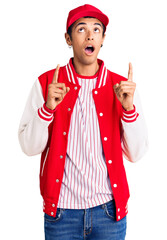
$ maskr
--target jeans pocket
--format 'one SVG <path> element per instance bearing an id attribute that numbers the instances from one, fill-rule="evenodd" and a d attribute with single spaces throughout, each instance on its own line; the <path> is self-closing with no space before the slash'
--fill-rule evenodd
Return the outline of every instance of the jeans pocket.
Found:
<path id="1" fill-rule="evenodd" d="M 58 222 L 62 217 L 62 216 L 64 209 L 60 208 L 57 208 L 56 216 L 54 217 L 49 215 L 45 213 L 44 216 L 45 222 Z"/>
<path id="2" fill-rule="evenodd" d="M 113 200 L 104 205 L 104 209 L 105 213 L 107 216 L 108 217 L 114 220 L 116 220 L 116 209 L 114 201 Z"/>

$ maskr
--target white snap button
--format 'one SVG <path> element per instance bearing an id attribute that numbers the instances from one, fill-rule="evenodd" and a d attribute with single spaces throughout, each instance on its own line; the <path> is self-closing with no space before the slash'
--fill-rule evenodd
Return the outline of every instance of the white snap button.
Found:
<path id="1" fill-rule="evenodd" d="M 56 182 L 59 182 L 59 179 L 56 179 Z"/>
<path id="2" fill-rule="evenodd" d="M 120 208 L 118 208 L 118 212 L 120 212 Z"/>
<path id="3" fill-rule="evenodd" d="M 107 137 L 104 137 L 104 141 L 107 141 Z"/>
<path id="4" fill-rule="evenodd" d="M 112 185 L 116 188 L 117 186 L 117 184 Z"/>
<path id="5" fill-rule="evenodd" d="M 63 132 L 63 135 L 66 135 L 66 132 Z"/>
<path id="6" fill-rule="evenodd" d="M 108 163 L 111 164 L 112 162 L 112 160 L 109 160 Z"/>
<path id="7" fill-rule="evenodd" d="M 118 216 L 118 219 L 120 219 L 120 216 Z"/>
<path id="8" fill-rule="evenodd" d="M 72 110 L 70 109 L 72 108 L 68 108 L 68 111 Z"/>
<path id="9" fill-rule="evenodd" d="M 51 211 L 51 215 L 54 215 L 53 211 L 52 213 Z"/>
<path id="10" fill-rule="evenodd" d="M 52 207 L 55 207 L 55 204 L 52 204 Z"/>
<path id="11" fill-rule="evenodd" d="M 98 114 L 101 116 L 103 116 L 103 113 Z"/>
<path id="12" fill-rule="evenodd" d="M 74 87 L 75 90 L 77 90 L 77 87 Z"/>
<path id="13" fill-rule="evenodd" d="M 99 92 L 95 91 L 93 92 L 96 94 Z"/>
<path id="14" fill-rule="evenodd" d="M 61 160 L 63 157 L 63 155 L 60 155 Z"/>

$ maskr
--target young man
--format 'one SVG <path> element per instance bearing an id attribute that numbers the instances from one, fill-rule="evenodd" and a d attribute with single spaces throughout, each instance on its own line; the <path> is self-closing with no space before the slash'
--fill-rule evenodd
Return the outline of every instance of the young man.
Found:
<path id="1" fill-rule="evenodd" d="M 70 11 L 67 21 L 67 31 L 65 35 L 67 45 L 72 46 L 74 56 L 67 65 L 46 72 L 39 77 L 32 88 L 19 128 L 19 140 L 23 151 L 29 156 L 41 153 L 40 180 L 40 189 L 44 202 L 43 208 L 45 220 L 45 239 L 50 240 L 94 239 L 99 240 L 107 239 L 124 240 L 126 233 L 126 227 L 127 203 L 130 195 L 123 162 L 123 154 L 130 162 L 136 162 L 143 156 L 147 149 L 147 137 L 145 124 L 138 95 L 135 89 L 136 85 L 133 81 L 132 63 L 129 66 L 128 79 L 106 69 L 103 61 L 97 58 L 99 52 L 104 41 L 106 28 L 109 21 L 108 17 L 95 7 L 87 4 Z"/>

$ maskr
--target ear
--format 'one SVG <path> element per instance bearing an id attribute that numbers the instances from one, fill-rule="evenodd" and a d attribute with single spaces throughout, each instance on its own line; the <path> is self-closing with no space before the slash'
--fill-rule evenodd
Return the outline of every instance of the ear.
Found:
<path id="1" fill-rule="evenodd" d="M 106 34 L 103 35 L 105 36 L 103 36 L 101 44 L 103 44 L 104 40 L 105 40 Z"/>
<path id="2" fill-rule="evenodd" d="M 72 44 L 72 42 L 70 37 L 68 33 L 65 33 L 66 44 L 67 43 L 70 47 Z"/>

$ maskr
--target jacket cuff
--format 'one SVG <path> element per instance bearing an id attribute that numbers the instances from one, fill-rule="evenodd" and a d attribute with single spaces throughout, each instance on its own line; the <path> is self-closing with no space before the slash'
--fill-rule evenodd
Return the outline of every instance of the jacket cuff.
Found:
<path id="1" fill-rule="evenodd" d="M 44 106 L 38 109 L 38 114 L 40 118 L 46 121 L 52 121 L 53 117 L 53 112 L 54 114 L 55 110 L 50 110 L 50 109 L 46 107 L 45 103 L 42 105 Z"/>
<path id="2" fill-rule="evenodd" d="M 135 105 L 133 105 L 134 109 L 133 110 L 127 111 L 122 107 L 123 112 L 122 119 L 123 121 L 128 123 L 136 121 L 136 120 L 139 115 L 136 111 L 136 109 Z"/>

